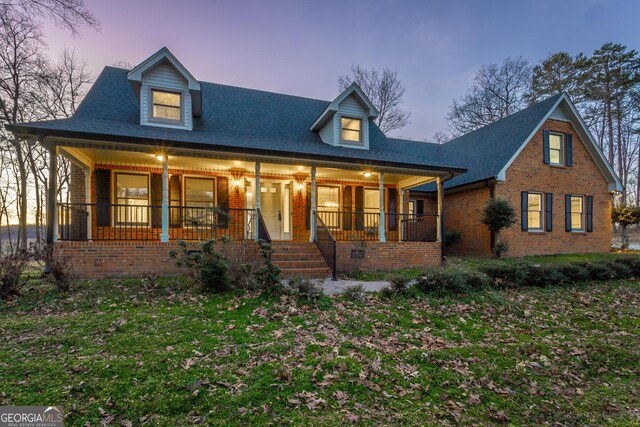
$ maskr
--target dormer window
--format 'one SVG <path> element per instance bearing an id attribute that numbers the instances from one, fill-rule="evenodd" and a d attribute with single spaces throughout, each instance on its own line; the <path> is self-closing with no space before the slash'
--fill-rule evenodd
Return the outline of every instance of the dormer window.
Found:
<path id="1" fill-rule="evenodd" d="M 182 121 L 182 93 L 166 91 L 153 89 L 152 91 L 152 115 L 151 119 L 164 122 L 174 123 L 178 123 Z"/>
<path id="2" fill-rule="evenodd" d="M 342 116 L 341 119 L 341 140 L 346 142 L 357 143 L 361 143 L 362 141 L 361 135 L 362 125 L 362 120 L 357 118 L 346 117 Z"/>

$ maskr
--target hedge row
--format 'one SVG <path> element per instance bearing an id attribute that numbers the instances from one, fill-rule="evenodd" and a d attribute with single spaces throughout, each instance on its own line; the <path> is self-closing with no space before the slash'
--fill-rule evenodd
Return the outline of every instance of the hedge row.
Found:
<path id="1" fill-rule="evenodd" d="M 525 263 L 518 263 L 494 262 L 484 265 L 475 270 L 456 268 L 440 268 L 427 271 L 418 278 L 415 286 L 418 290 L 429 293 L 434 292 L 446 292 L 461 293 L 491 287 L 539 287 L 565 285 L 588 281 L 605 281 L 640 277 L 640 257 L 622 257 L 614 260 L 564 263 L 555 263 L 540 265 Z"/>

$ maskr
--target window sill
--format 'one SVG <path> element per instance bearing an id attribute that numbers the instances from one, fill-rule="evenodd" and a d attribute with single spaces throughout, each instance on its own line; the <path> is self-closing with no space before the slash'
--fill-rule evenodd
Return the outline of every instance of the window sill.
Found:
<path id="1" fill-rule="evenodd" d="M 568 167 L 568 166 L 560 164 L 550 164 L 548 165 L 552 168 L 561 169 L 567 169 Z"/>
<path id="2" fill-rule="evenodd" d="M 587 233 L 587 232 L 582 230 L 574 231 L 572 230 L 570 233 L 573 235 L 586 235 Z"/>
<path id="3" fill-rule="evenodd" d="M 527 230 L 527 233 L 531 235 L 543 235 L 548 233 L 544 230 Z"/>

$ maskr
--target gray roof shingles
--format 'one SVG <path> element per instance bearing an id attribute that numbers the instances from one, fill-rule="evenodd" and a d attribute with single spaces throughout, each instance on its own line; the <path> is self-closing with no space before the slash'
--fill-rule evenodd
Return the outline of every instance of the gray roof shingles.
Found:
<path id="1" fill-rule="evenodd" d="M 455 159 L 444 157 L 440 145 L 389 138 L 373 123 L 370 127 L 370 150 L 330 146 L 322 142 L 317 132 L 308 129 L 330 102 L 230 86 L 201 82 L 203 116 L 195 120 L 193 131 L 140 125 L 139 102 L 127 78 L 127 70 L 110 67 L 105 67 L 74 115 L 68 119 L 38 122 L 15 125 L 10 129 L 17 132 L 30 133 L 108 136 L 115 140 L 119 137 L 165 142 L 169 145 L 182 143 L 240 152 L 266 150 L 270 153 L 291 156 L 339 158 L 359 164 L 400 164 L 421 169 L 435 168 L 464 170 Z"/>
<path id="2" fill-rule="evenodd" d="M 440 154 L 443 159 L 456 159 L 457 163 L 461 165 L 469 171 L 445 182 L 444 188 L 452 188 L 496 177 L 512 157 L 540 123 L 562 95 L 561 93 L 519 111 L 493 123 L 461 136 L 441 145 L 442 152 Z M 427 184 L 411 189 L 417 191 L 431 192 L 436 190 L 435 184 Z"/>

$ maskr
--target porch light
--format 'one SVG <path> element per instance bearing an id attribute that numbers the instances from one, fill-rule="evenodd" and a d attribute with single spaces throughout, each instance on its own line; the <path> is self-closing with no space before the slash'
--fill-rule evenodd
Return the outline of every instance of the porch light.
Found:
<path id="1" fill-rule="evenodd" d="M 164 155 L 160 154 L 159 154 L 155 156 L 158 161 L 163 162 L 164 160 Z"/>
<path id="2" fill-rule="evenodd" d="M 239 187 L 241 183 L 242 182 L 238 179 L 235 179 L 233 183 L 233 184 L 235 187 Z"/>
<path id="3" fill-rule="evenodd" d="M 297 189 L 298 191 L 302 191 L 304 188 L 304 183 L 298 183 L 297 185 Z"/>
<path id="4" fill-rule="evenodd" d="M 372 173 L 368 171 L 367 171 L 363 173 L 365 178 L 371 177 Z"/>

